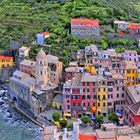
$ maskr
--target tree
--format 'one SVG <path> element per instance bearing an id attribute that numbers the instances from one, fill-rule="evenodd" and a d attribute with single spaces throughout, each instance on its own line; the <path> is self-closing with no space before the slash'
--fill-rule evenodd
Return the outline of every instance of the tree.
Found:
<path id="1" fill-rule="evenodd" d="M 58 112 L 54 112 L 56 113 L 53 113 L 52 117 L 55 122 L 59 121 L 60 117 L 61 119 L 61 114 Z"/>
<path id="2" fill-rule="evenodd" d="M 100 124 L 104 123 L 103 122 L 103 116 L 102 115 L 98 115 L 97 117 L 96 115 L 95 122 L 96 122 Z"/>
<path id="3" fill-rule="evenodd" d="M 67 120 L 65 118 L 61 118 L 60 117 L 59 122 L 61 128 L 66 128 L 67 124 Z"/>
<path id="4" fill-rule="evenodd" d="M 108 43 L 104 40 L 102 40 L 102 49 L 105 50 L 108 48 Z"/>
<path id="5" fill-rule="evenodd" d="M 119 121 L 118 116 L 116 113 L 113 113 L 109 115 L 108 120 L 112 121 L 113 122 L 118 124 Z"/>
<path id="6" fill-rule="evenodd" d="M 71 131 L 72 129 L 73 131 L 73 124 L 71 123 L 67 125 L 67 129 Z"/>
<path id="7" fill-rule="evenodd" d="M 86 115 L 82 117 L 82 122 L 86 124 L 90 122 L 92 120 Z"/>

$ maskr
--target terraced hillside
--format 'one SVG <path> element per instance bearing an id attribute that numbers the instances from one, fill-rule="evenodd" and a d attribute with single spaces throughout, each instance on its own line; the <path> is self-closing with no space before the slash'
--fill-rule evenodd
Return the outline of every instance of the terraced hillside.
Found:
<path id="1" fill-rule="evenodd" d="M 13 39 L 22 41 L 21 38 L 23 36 L 27 36 L 31 40 L 35 40 L 35 34 L 42 31 L 46 30 L 46 29 L 52 33 L 51 37 L 47 40 L 47 44 L 52 44 L 51 52 L 55 54 L 62 56 L 63 61 L 66 63 L 71 59 L 71 54 L 67 47 L 69 45 L 76 47 L 70 50 L 75 50 L 80 48 L 87 44 L 94 42 L 88 39 L 84 40 L 81 40 L 69 35 L 69 31 L 70 19 L 73 17 L 81 17 L 94 18 L 92 19 L 98 18 L 101 22 L 102 28 L 109 28 L 115 18 L 135 22 L 140 22 L 140 0 L 70 0 L 66 0 L 66 2 L 58 2 L 55 0 L 1 0 L 0 3 L 0 50 L 7 48 L 9 45 L 9 39 Z M 33 58 L 35 53 L 39 50 L 36 46 L 35 49 L 31 51 L 31 57 Z M 28 42 L 24 41 L 22 42 L 28 46 Z"/>

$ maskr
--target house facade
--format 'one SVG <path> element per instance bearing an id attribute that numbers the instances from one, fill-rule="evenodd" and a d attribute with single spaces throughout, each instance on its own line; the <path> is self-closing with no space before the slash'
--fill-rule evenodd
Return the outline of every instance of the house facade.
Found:
<path id="1" fill-rule="evenodd" d="M 9 67 L 13 67 L 14 66 L 14 62 L 13 57 L 5 56 L 0 56 L 0 68 Z"/>
<path id="2" fill-rule="evenodd" d="M 81 36 L 88 36 L 86 37 L 91 36 L 100 36 L 100 33 L 99 20 L 83 19 L 82 18 L 80 19 L 76 18 L 78 19 L 74 18 L 76 19 L 71 19 L 71 33 L 72 35 Z"/>
<path id="3" fill-rule="evenodd" d="M 50 33 L 48 32 L 41 32 L 43 33 L 38 33 L 37 36 L 37 44 L 42 45 L 46 44 L 45 43 L 45 39 L 49 37 L 50 35 Z"/>

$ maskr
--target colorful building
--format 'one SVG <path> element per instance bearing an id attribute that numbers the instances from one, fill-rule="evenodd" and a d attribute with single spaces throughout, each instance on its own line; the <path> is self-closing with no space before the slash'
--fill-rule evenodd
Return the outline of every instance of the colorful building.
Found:
<path id="1" fill-rule="evenodd" d="M 136 84 L 137 82 L 137 70 L 136 63 L 132 61 L 125 61 L 126 67 L 125 68 L 125 72 L 126 82 L 127 86 L 132 86 Z"/>
<path id="2" fill-rule="evenodd" d="M 108 93 L 107 80 L 101 75 L 99 75 L 97 79 L 98 80 L 97 89 L 97 113 L 98 115 L 103 114 L 104 117 L 106 117 L 108 113 Z"/>
<path id="3" fill-rule="evenodd" d="M 75 19 L 71 19 L 71 34 L 73 35 L 80 36 L 78 37 L 83 36 L 87 37 L 90 36 L 100 36 L 100 31 L 99 20 L 94 20 L 81 18 L 79 19 L 73 18 Z"/>
<path id="4" fill-rule="evenodd" d="M 26 59 L 20 62 L 20 67 L 19 65 L 20 71 L 21 71 L 25 73 L 29 74 L 35 77 L 36 70 L 35 72 L 36 68 L 36 62 L 35 61 L 27 60 Z"/>
<path id="5" fill-rule="evenodd" d="M 139 124 L 140 124 L 140 85 L 133 85 L 135 86 L 127 87 L 125 98 L 126 104 L 124 109 L 125 113 L 125 123 L 129 125 L 129 126 L 133 126 Z"/>
<path id="6" fill-rule="evenodd" d="M 5 56 L 0 56 L 0 68 L 9 67 L 15 66 L 14 65 L 13 57 Z"/>
<path id="7" fill-rule="evenodd" d="M 50 35 L 50 33 L 48 32 L 41 32 L 43 33 L 38 33 L 37 36 L 37 43 L 41 45 L 45 44 L 45 39 L 49 37 Z"/>
<path id="8" fill-rule="evenodd" d="M 63 110 L 64 109 L 63 104 L 63 94 L 61 93 L 56 93 L 56 95 L 53 99 L 52 103 L 52 107 L 56 108 L 57 109 Z"/>
<path id="9" fill-rule="evenodd" d="M 133 23 L 134 24 L 130 24 L 128 27 L 129 29 L 129 33 L 132 35 L 139 35 L 140 33 L 140 24 L 137 24 Z"/>
<path id="10" fill-rule="evenodd" d="M 129 23 L 125 21 L 123 21 L 115 20 L 114 23 L 116 29 L 124 31 L 128 29 Z"/>

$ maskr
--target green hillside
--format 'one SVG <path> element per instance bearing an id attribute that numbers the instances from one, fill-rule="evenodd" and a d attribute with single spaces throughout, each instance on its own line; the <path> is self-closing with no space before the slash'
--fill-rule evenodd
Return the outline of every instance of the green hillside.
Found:
<path id="1" fill-rule="evenodd" d="M 83 47 L 85 45 L 95 42 L 94 40 L 88 40 L 90 39 L 82 40 L 78 39 L 70 35 L 69 36 L 70 19 L 73 17 L 85 17 L 95 19 L 100 19 L 101 25 L 102 25 L 102 29 L 111 31 L 113 30 L 110 25 L 112 25 L 114 19 L 119 19 L 128 21 L 133 22 L 140 22 L 140 0 L 82 0 L 68 0 L 65 2 L 58 2 L 55 0 L 1 0 L 0 3 L 0 49 L 6 49 L 9 45 L 9 39 L 13 39 L 22 41 L 21 38 L 23 36 L 27 36 L 31 40 L 35 40 L 35 34 L 39 32 L 45 31 L 47 29 L 52 35 L 46 42 L 51 45 L 51 52 L 58 55 L 63 59 L 64 63 L 67 63 L 71 58 L 71 51 L 76 50 Z M 34 57 L 39 48 L 37 45 L 31 52 L 31 58 L 35 58 Z M 68 45 L 76 46 L 69 51 L 68 50 Z M 23 44 L 29 45 L 27 41 L 23 41 Z"/>

